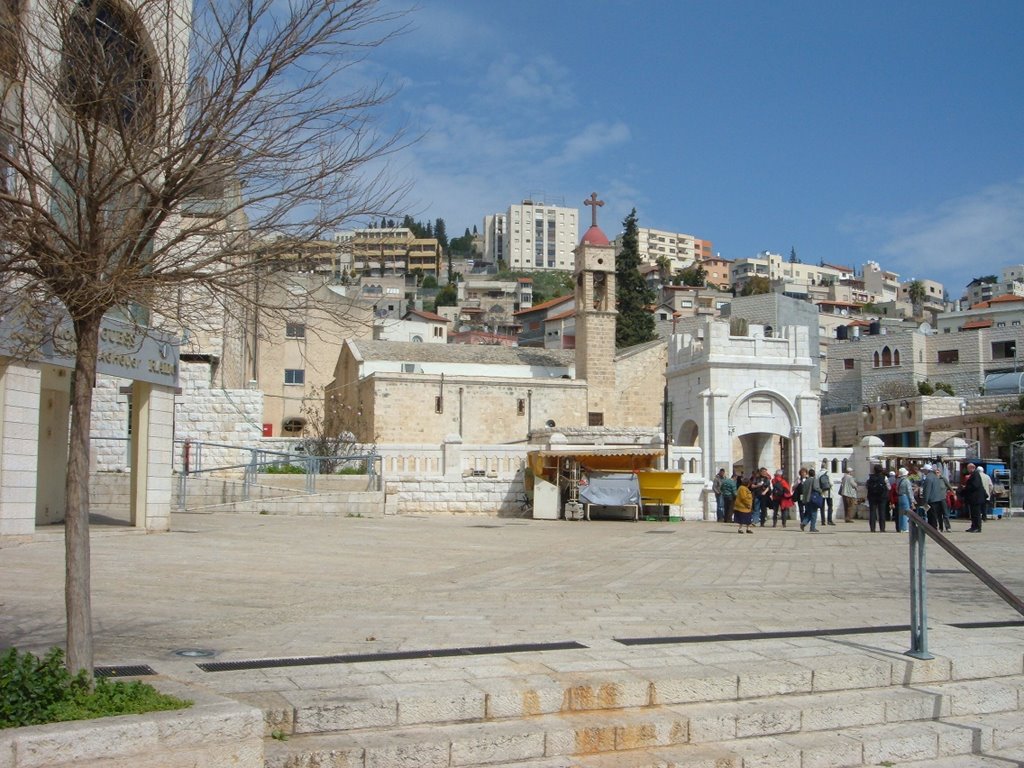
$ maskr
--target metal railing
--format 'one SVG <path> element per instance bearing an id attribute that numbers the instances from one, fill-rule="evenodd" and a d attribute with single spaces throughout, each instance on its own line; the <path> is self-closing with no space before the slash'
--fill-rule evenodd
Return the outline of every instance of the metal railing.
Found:
<path id="1" fill-rule="evenodd" d="M 175 444 L 181 447 L 181 467 L 178 473 L 179 492 L 178 505 L 181 510 L 186 507 L 189 477 L 198 477 L 205 474 L 242 470 L 242 500 L 249 500 L 251 488 L 256 485 L 260 475 L 272 467 L 299 466 L 303 468 L 305 494 L 316 494 L 317 477 L 336 474 L 331 470 L 339 466 L 361 466 L 361 473 L 367 477 L 367 483 L 371 488 L 379 485 L 381 457 L 375 452 L 329 456 L 319 456 L 190 440 L 175 440 Z M 209 467 L 204 466 L 204 447 L 241 452 L 248 457 L 246 461 Z"/>
<path id="2" fill-rule="evenodd" d="M 899 514 L 906 514 L 910 523 L 911 647 L 905 654 L 920 659 L 930 659 L 935 658 L 928 652 L 927 629 L 927 616 L 926 559 L 925 545 L 927 538 L 931 538 L 951 556 L 1019 613 L 1024 615 L 1024 602 L 984 569 L 980 565 L 912 510 Z"/>

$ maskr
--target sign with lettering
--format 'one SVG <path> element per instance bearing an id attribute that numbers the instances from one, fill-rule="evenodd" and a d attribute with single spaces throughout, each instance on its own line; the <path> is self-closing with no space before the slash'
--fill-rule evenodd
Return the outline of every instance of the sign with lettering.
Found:
<path id="1" fill-rule="evenodd" d="M 104 319 L 100 331 L 97 368 L 99 374 L 146 382 L 172 388 L 178 387 L 179 352 L 178 341 L 172 334 L 112 319 Z M 57 324 L 43 323 L 37 317 L 31 321 L 25 318 L 7 317 L 0 319 L 0 354 L 32 362 L 43 363 L 65 368 L 74 368 L 76 343 L 70 320 Z"/>

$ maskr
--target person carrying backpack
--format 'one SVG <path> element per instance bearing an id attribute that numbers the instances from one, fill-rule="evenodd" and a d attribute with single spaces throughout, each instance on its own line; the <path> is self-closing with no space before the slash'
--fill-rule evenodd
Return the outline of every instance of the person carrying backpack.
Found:
<path id="1" fill-rule="evenodd" d="M 869 512 L 869 526 L 871 532 L 875 532 L 877 523 L 879 532 L 885 532 L 886 514 L 889 497 L 889 487 L 884 468 L 880 465 L 875 465 L 871 474 L 866 481 L 866 489 Z"/>

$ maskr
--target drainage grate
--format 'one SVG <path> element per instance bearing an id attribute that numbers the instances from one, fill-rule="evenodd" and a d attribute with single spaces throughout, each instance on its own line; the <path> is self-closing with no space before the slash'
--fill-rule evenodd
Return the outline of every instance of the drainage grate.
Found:
<path id="1" fill-rule="evenodd" d="M 960 623 L 951 623 L 950 626 L 962 629 L 1006 628 L 1011 627 L 1019 627 L 1024 626 L 1024 620 L 1004 620 L 1002 621 L 970 622 Z"/>
<path id="2" fill-rule="evenodd" d="M 94 668 L 94 676 L 99 678 L 146 676 L 156 675 L 157 674 L 149 665 L 123 665 L 121 666 L 99 666 Z"/>
<path id="3" fill-rule="evenodd" d="M 370 654 L 352 654 L 327 656 L 263 659 L 197 663 L 198 668 L 206 672 L 235 671 L 274 668 L 337 664 L 346 664 L 400 660 L 419 659 L 545 651 L 586 649 L 586 646 L 576 642 L 561 642 L 557 643 L 520 644 L 412 651 L 386 652 Z"/>
<path id="4" fill-rule="evenodd" d="M 841 628 L 833 629 L 802 630 L 750 633 L 730 633 L 710 635 L 666 637 L 628 638 L 614 638 L 615 642 L 628 646 L 637 645 L 679 644 L 739 641 L 809 637 L 823 637 L 847 635 L 903 632 L 911 630 L 909 625 L 892 625 L 894 626 Z"/>

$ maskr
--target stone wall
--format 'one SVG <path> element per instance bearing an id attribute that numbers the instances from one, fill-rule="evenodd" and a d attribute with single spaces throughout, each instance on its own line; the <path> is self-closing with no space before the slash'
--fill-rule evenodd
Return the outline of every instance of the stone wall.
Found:
<path id="1" fill-rule="evenodd" d="M 606 413 L 605 424 L 611 426 L 644 427 L 660 427 L 663 422 L 663 407 L 667 345 L 659 341 L 656 345 L 644 347 L 634 352 L 625 354 L 616 360 L 617 392 L 617 405 L 612 413 Z"/>
<path id="2" fill-rule="evenodd" d="M 96 768 L 194 768 L 264 768 L 264 727 L 262 711 L 201 690 L 164 679 L 148 681 L 161 692 L 194 702 L 192 707 L 182 710 L 103 718 L 0 730 L 0 764 L 5 768 L 70 768 L 77 766 Z"/>
<path id="3" fill-rule="evenodd" d="M 567 379 L 495 379 L 460 376 L 455 382 L 442 382 L 439 376 L 377 373 L 372 376 L 376 431 L 374 442 L 383 445 L 399 443 L 439 443 L 452 433 L 471 443 L 496 443 L 525 441 L 531 431 L 551 421 L 558 425 L 586 424 L 586 383 Z"/>

